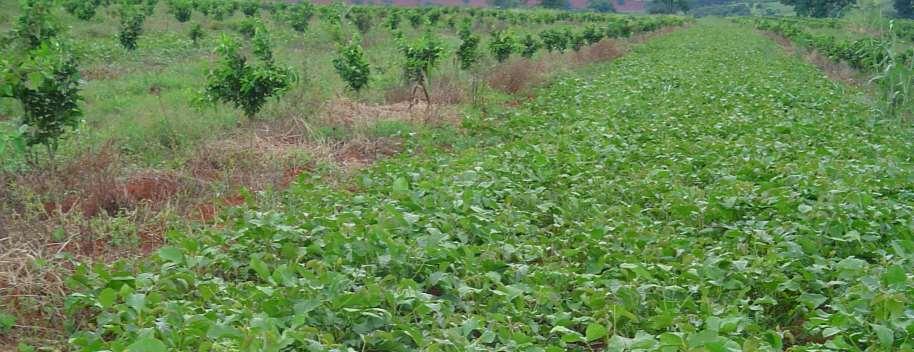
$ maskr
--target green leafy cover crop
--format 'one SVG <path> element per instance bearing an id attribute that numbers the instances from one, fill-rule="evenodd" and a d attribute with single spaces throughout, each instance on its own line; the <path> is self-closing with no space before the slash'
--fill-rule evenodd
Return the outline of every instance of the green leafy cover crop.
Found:
<path id="1" fill-rule="evenodd" d="M 865 105 L 810 66 L 780 52 L 775 44 L 745 27 L 710 21 L 651 41 L 615 63 L 557 82 L 501 121 L 475 120 L 472 134 L 488 146 L 458 145 L 452 152 L 390 160 L 362 174 L 355 194 L 302 180 L 287 192 L 283 209 L 244 208 L 229 216 L 229 226 L 168 235 L 171 242 L 137 272 L 121 266 L 81 267 L 71 281 L 83 290 L 69 299 L 72 312 L 91 312 L 96 319 L 70 340 L 78 350 L 149 351 L 776 351 L 911 351 L 914 250 L 912 139 L 909 131 L 870 125 Z"/>

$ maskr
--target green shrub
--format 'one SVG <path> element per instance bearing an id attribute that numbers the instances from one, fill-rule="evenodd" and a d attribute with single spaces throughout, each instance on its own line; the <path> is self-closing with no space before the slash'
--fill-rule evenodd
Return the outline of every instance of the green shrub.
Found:
<path id="1" fill-rule="evenodd" d="M 371 14 L 367 12 L 364 8 L 354 8 L 349 14 L 350 19 L 356 27 L 363 35 L 369 31 L 372 25 L 372 21 Z"/>
<path id="2" fill-rule="evenodd" d="M 20 52 L 9 51 L 2 60 L 2 68 L 0 84 L 0 96 L 19 100 L 23 113 L 19 121 L 21 136 L 27 148 L 43 144 L 47 149 L 48 155 L 52 158 L 57 148 L 59 139 L 69 130 L 79 125 L 82 112 L 77 103 L 82 99 L 79 95 L 80 77 L 75 56 L 68 46 L 56 39 L 50 37 L 35 48 L 24 46 Z"/>
<path id="3" fill-rule="evenodd" d="M 64 2 L 64 7 L 66 11 L 81 20 L 89 20 L 94 17 L 97 11 L 97 7 L 100 5 L 100 1 L 96 0 L 68 0 Z"/>
<path id="4" fill-rule="evenodd" d="M 295 31 L 304 32 L 308 27 L 309 22 L 314 13 L 314 6 L 309 2 L 305 1 L 289 7 L 286 11 L 285 20 Z"/>
<path id="5" fill-rule="evenodd" d="M 270 97 L 279 97 L 287 90 L 296 79 L 294 71 L 288 68 L 278 66 L 273 62 L 271 50 L 262 46 L 269 44 L 268 40 L 260 39 L 255 42 L 255 51 L 260 62 L 256 64 L 249 64 L 246 58 L 241 54 L 238 42 L 229 36 L 223 35 L 216 51 L 220 57 L 220 61 L 215 69 L 211 70 L 207 76 L 207 84 L 203 93 L 204 100 L 214 103 L 218 102 L 229 103 L 243 110 L 247 118 L 252 118 L 259 112 Z M 266 36 L 265 31 L 261 30 L 256 36 Z"/>
<path id="6" fill-rule="evenodd" d="M 478 47 L 480 42 L 480 37 L 471 32 L 469 18 L 462 23 L 461 28 L 458 34 L 461 41 L 456 53 L 461 69 L 466 70 L 470 68 L 478 61 L 479 57 Z"/>
<path id="7" fill-rule="evenodd" d="M 386 22 L 386 27 L 390 30 L 397 30 L 402 19 L 401 13 L 398 9 L 394 9 L 388 16 Z"/>
<path id="8" fill-rule="evenodd" d="M 45 41 L 55 36 L 61 32 L 61 28 L 51 15 L 51 11 L 54 3 L 50 0 L 32 0 L 22 2 L 21 10 L 21 14 L 14 25 L 11 35 L 12 39 L 24 44 L 30 48 L 37 48 Z"/>
<path id="9" fill-rule="evenodd" d="M 358 92 L 368 85 L 370 74 L 370 68 L 365 58 L 364 52 L 362 48 L 358 43 L 358 38 L 355 38 L 347 44 L 338 46 L 338 57 L 333 59 L 333 64 L 336 71 L 350 89 L 356 92 Z"/>
<path id="10" fill-rule="evenodd" d="M 176 20 L 182 23 L 186 22 L 190 19 L 192 15 L 193 5 L 189 0 L 171 0 L 169 3 L 170 8 L 169 9 L 170 13 L 172 13 Z"/>
<path id="11" fill-rule="evenodd" d="M 441 41 L 433 35 L 429 29 L 423 36 L 413 43 L 409 43 L 400 35 L 397 39 L 399 48 L 404 58 L 403 69 L 404 67 L 404 76 L 407 81 L 418 85 L 425 88 L 430 79 L 431 70 L 437 65 L 444 51 Z"/>
<path id="12" fill-rule="evenodd" d="M 258 13 L 260 6 L 260 2 L 253 0 L 248 0 L 240 3 L 240 8 L 243 14 L 248 17 L 254 17 Z"/>
<path id="13" fill-rule="evenodd" d="M 420 12 L 416 11 L 411 11 L 407 14 L 407 18 L 410 24 L 414 29 L 419 29 L 417 28 L 421 27 L 423 20 L 424 22 L 424 17 Z"/>
<path id="14" fill-rule="evenodd" d="M 515 39 L 509 32 L 503 31 L 497 31 L 492 33 L 492 36 L 489 42 L 489 48 L 492 55 L 499 63 L 506 61 L 514 51 L 515 45 Z"/>
<path id="15" fill-rule="evenodd" d="M 199 23 L 195 23 L 191 28 L 189 33 L 189 37 L 195 46 L 196 45 L 197 45 L 200 39 L 202 39 L 205 33 L 204 32 L 201 25 Z"/>
<path id="16" fill-rule="evenodd" d="M 550 52 L 555 51 L 561 53 L 565 51 L 567 47 L 567 39 L 565 35 L 561 32 L 555 29 L 547 29 L 539 33 L 545 48 Z"/>
<path id="17" fill-rule="evenodd" d="M 525 58 L 532 58 L 535 54 L 540 48 L 542 44 L 535 38 L 530 34 L 526 34 L 520 42 L 521 48 L 521 56 Z"/>
<path id="18" fill-rule="evenodd" d="M 143 26 L 145 19 L 145 14 L 132 5 L 124 5 L 120 10 L 120 30 L 117 37 L 122 47 L 128 50 L 135 50 L 137 47 L 137 41 L 143 30 Z"/>

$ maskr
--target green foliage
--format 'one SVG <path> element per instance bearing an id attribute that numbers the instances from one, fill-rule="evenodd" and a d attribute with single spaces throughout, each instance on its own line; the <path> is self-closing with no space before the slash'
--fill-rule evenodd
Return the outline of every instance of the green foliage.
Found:
<path id="1" fill-rule="evenodd" d="M 249 64 L 247 59 L 240 53 L 240 46 L 237 41 L 230 37 L 223 35 L 215 52 L 221 57 L 217 67 L 209 71 L 207 78 L 207 84 L 202 95 L 206 101 L 229 103 L 243 110 L 247 118 L 253 118 L 262 108 L 269 98 L 274 97 L 279 98 L 284 92 L 290 88 L 296 77 L 292 69 L 278 66 L 273 60 L 272 53 L 266 31 L 260 28 L 255 35 L 254 51 L 259 60 L 257 64 Z"/>
<path id="2" fill-rule="evenodd" d="M 604 13 L 611 13 L 616 11 L 613 3 L 609 0 L 587 0 L 587 9 L 597 12 Z"/>
<path id="3" fill-rule="evenodd" d="M 506 61 L 514 51 L 516 45 L 514 36 L 510 32 L 504 31 L 496 31 L 492 33 L 488 46 L 491 54 L 499 63 Z"/>
<path id="4" fill-rule="evenodd" d="M 581 35 L 588 46 L 598 42 L 603 39 L 605 33 L 592 24 L 588 24 L 585 28 Z"/>
<path id="5" fill-rule="evenodd" d="M 648 13 L 657 14 L 672 14 L 680 11 L 684 12 L 689 10 L 689 4 L 687 0 L 649 0 L 646 6 Z"/>
<path id="6" fill-rule="evenodd" d="M 782 3 L 786 5 L 793 6 L 797 14 L 802 16 L 817 17 L 839 17 L 847 7 L 855 3 L 855 0 L 781 0 Z"/>
<path id="7" fill-rule="evenodd" d="M 570 3 L 566 0 L 541 0 L 540 2 L 540 6 L 551 9 L 566 9 L 570 7 Z"/>
<path id="8" fill-rule="evenodd" d="M 16 316 L 10 314 L 1 310 L 0 311 L 0 332 L 4 332 L 12 329 L 15 324 L 17 319 Z"/>
<path id="9" fill-rule="evenodd" d="M 253 38 L 253 54 L 262 61 L 272 64 L 274 60 L 272 49 L 272 40 L 265 26 L 262 24 L 256 28 Z"/>
<path id="10" fill-rule="evenodd" d="M 404 59 L 403 65 L 404 71 L 404 76 L 407 81 L 425 86 L 430 79 L 432 69 L 437 65 L 443 54 L 444 49 L 440 39 L 433 35 L 430 30 L 425 32 L 423 36 L 416 41 L 411 43 L 406 41 L 402 36 L 397 37 L 399 49 Z"/>
<path id="11" fill-rule="evenodd" d="M 407 14 L 407 19 L 411 26 L 415 29 L 419 29 L 425 20 L 425 19 L 422 13 L 414 10 L 415 11 L 409 11 Z"/>
<path id="12" fill-rule="evenodd" d="M 353 8 L 348 14 L 349 17 L 358 30 L 358 31 L 365 35 L 372 27 L 372 14 L 365 10 L 361 8 Z"/>
<path id="13" fill-rule="evenodd" d="M 137 47 L 137 41 L 143 30 L 143 26 L 145 19 L 145 13 L 135 6 L 131 5 L 125 3 L 119 10 L 120 24 L 120 29 L 117 38 L 122 47 L 128 50 L 135 50 Z"/>
<path id="14" fill-rule="evenodd" d="M 554 28 L 543 30 L 540 34 L 543 44 L 547 51 L 551 52 L 555 51 L 561 53 L 565 51 L 567 47 L 568 43 L 568 37 L 562 32 Z"/>
<path id="15" fill-rule="evenodd" d="M 308 27 L 310 21 L 314 13 L 314 5 L 304 0 L 303 2 L 297 3 L 291 6 L 286 10 L 284 19 L 293 29 L 299 32 L 304 32 Z"/>
<path id="16" fill-rule="evenodd" d="M 247 17 L 252 17 L 256 16 L 260 8 L 260 3 L 256 0 L 243 0 L 238 4 L 243 14 Z"/>
<path id="17" fill-rule="evenodd" d="M 146 15 L 147 16 L 151 16 L 155 13 L 155 9 L 158 3 L 158 0 L 146 0 L 143 4 L 144 11 Z"/>
<path id="18" fill-rule="evenodd" d="M 259 18 L 253 17 L 247 17 L 238 22 L 236 30 L 243 36 L 246 38 L 253 38 L 256 32 L 259 27 L 263 27 L 263 23 L 261 22 Z"/>
<path id="19" fill-rule="evenodd" d="M 359 38 L 354 38 L 347 44 L 338 46 L 338 56 L 333 59 L 333 64 L 336 71 L 350 89 L 357 92 L 364 88 L 368 85 L 371 71 L 363 50 L 359 42 Z"/>
<path id="20" fill-rule="evenodd" d="M 865 95 L 829 81 L 818 69 L 780 50 L 776 43 L 750 29 L 711 19 L 647 42 L 619 61 L 569 75 L 539 90 L 526 106 L 504 110 L 503 118 L 468 116 L 464 132 L 447 130 L 410 138 L 408 149 L 423 151 L 380 163 L 352 177 L 354 191 L 306 178 L 263 203 L 255 201 L 227 212 L 223 224 L 171 230 L 164 246 L 141 263 L 77 266 L 70 281 L 75 292 L 67 301 L 69 311 L 94 317 L 70 337 L 72 350 L 269 351 L 910 351 L 910 313 L 914 298 L 910 194 L 912 133 L 893 126 L 867 125 Z"/>
<path id="21" fill-rule="evenodd" d="M 86 21 L 92 19 L 95 15 L 100 4 L 100 0 L 66 0 L 63 5 L 66 11 L 81 20 L 85 20 Z"/>
<path id="22" fill-rule="evenodd" d="M 30 48 L 36 48 L 49 39 L 54 37 L 60 33 L 61 29 L 56 20 L 52 17 L 51 12 L 53 5 L 53 0 L 29 0 L 21 2 L 21 14 L 17 19 L 11 34 L 12 38 L 17 41 L 26 45 Z"/>
<path id="23" fill-rule="evenodd" d="M 469 19 L 465 19 L 461 26 L 458 34 L 461 42 L 456 52 L 456 55 L 461 69 L 466 70 L 470 69 L 478 60 L 480 55 L 478 47 L 481 40 L 479 36 L 472 33 L 471 26 L 471 22 Z"/>
<path id="24" fill-rule="evenodd" d="M 520 53 L 522 57 L 527 58 L 532 58 L 538 50 L 542 47 L 542 43 L 538 40 L 531 34 L 527 34 L 520 40 L 521 49 Z"/>
<path id="25" fill-rule="evenodd" d="M 82 112 L 77 103 L 82 99 L 79 95 L 80 77 L 75 55 L 64 43 L 54 38 L 49 38 L 35 48 L 24 47 L 17 52 L 9 52 L 9 56 L 3 58 L 0 85 L 0 96 L 16 99 L 20 103 L 23 112 L 19 122 L 21 138 L 27 148 L 44 145 L 52 157 L 57 148 L 59 139 L 69 130 L 79 125 Z"/>
<path id="26" fill-rule="evenodd" d="M 426 14 L 426 19 L 428 24 L 432 26 L 437 26 L 437 25 L 441 18 L 443 13 L 440 9 L 433 9 Z"/>
<path id="27" fill-rule="evenodd" d="M 168 4 L 169 6 L 169 11 L 175 18 L 179 22 L 183 23 L 189 21 L 192 15 L 193 9 L 193 3 L 189 0 L 169 0 Z"/>
<path id="28" fill-rule="evenodd" d="M 394 9 L 388 15 L 385 23 L 386 27 L 390 30 L 397 30 L 402 19 L 401 11 Z"/>
<path id="29" fill-rule="evenodd" d="M 189 32 L 189 37 L 195 46 L 196 45 L 197 45 L 200 39 L 204 37 L 205 33 L 202 28 L 202 26 L 198 23 L 194 23 L 191 28 Z"/>

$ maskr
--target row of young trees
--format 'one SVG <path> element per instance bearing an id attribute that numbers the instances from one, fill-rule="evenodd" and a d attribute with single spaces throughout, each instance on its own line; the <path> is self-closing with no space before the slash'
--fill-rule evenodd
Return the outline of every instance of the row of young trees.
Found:
<path id="1" fill-rule="evenodd" d="M 683 19 L 672 17 L 654 17 L 635 20 L 589 13 L 573 13 L 554 11 L 507 12 L 488 9 L 361 7 L 352 7 L 337 3 L 318 7 L 308 2 L 267 4 L 252 0 L 165 0 L 169 14 L 179 22 L 189 22 L 195 12 L 219 20 L 240 10 L 245 16 L 236 29 L 247 39 L 240 40 L 224 34 L 215 50 L 220 60 L 209 72 L 201 96 L 203 102 L 230 104 L 241 110 L 250 118 L 254 117 L 271 97 L 279 97 L 296 82 L 297 76 L 291 68 L 276 62 L 269 33 L 258 13 L 269 10 L 274 20 L 300 32 L 307 31 L 312 18 L 317 16 L 339 42 L 338 56 L 331 62 L 349 89 L 357 92 L 366 88 L 371 80 L 371 66 L 368 62 L 358 33 L 343 41 L 342 26 L 350 24 L 363 34 L 380 24 L 390 31 L 402 56 L 403 77 L 413 88 L 413 95 L 422 93 L 429 102 L 428 87 L 434 70 L 448 55 L 442 40 L 433 30 L 443 24 L 457 30 L 461 44 L 453 54 L 461 69 L 474 70 L 486 47 L 496 61 L 503 62 L 516 53 L 528 59 L 541 50 L 553 51 L 578 50 L 584 45 L 594 43 L 605 37 L 617 37 L 676 23 Z M 80 79 L 77 58 L 59 23 L 52 15 L 53 7 L 62 5 L 66 11 L 81 20 L 90 20 L 103 8 L 118 18 L 117 41 L 127 50 L 135 50 L 146 18 L 155 12 L 159 0 L 64 0 L 24 0 L 21 14 L 1 48 L 6 54 L 0 60 L 0 97 L 18 99 L 23 110 L 18 137 L 28 156 L 34 156 L 33 147 L 43 145 L 51 159 L 62 135 L 79 125 L 82 115 L 79 105 Z M 538 34 L 517 35 L 510 29 L 494 31 L 483 47 L 483 39 L 473 28 L 483 24 L 486 18 L 508 24 L 533 23 L 554 24 L 558 22 L 581 24 L 584 29 L 576 32 L 567 27 L 548 29 Z M 195 44 L 205 33 L 199 23 L 190 27 L 189 37 Z M 423 33 L 416 38 L 408 38 L 401 27 L 405 23 Z M 244 54 L 249 51 L 253 53 L 252 60 Z M 251 50 L 244 50 L 247 42 Z"/>
<path id="2" fill-rule="evenodd" d="M 603 17 L 602 25 L 587 23 L 581 31 L 574 31 L 569 26 L 548 28 L 536 35 L 529 33 L 520 35 L 509 29 L 493 31 L 483 48 L 481 35 L 474 34 L 472 17 L 464 17 L 458 31 L 460 42 L 454 54 L 461 70 L 472 70 L 487 49 L 492 58 L 500 63 L 509 59 L 511 55 L 518 54 L 525 58 L 532 58 L 538 51 L 561 52 L 571 49 L 578 51 L 586 45 L 591 45 L 605 38 L 627 37 L 634 32 L 654 30 L 662 26 L 682 23 L 684 19 L 677 17 L 658 17 L 644 18 L 634 21 L 621 17 Z M 393 34 L 402 55 L 404 78 L 412 87 L 413 98 L 419 92 L 423 93 L 426 101 L 430 104 L 428 90 L 431 73 L 446 55 L 442 41 L 430 28 L 425 30 L 419 38 L 411 41 L 406 39 L 399 27 L 401 16 L 401 10 L 392 10 L 386 17 L 385 25 Z M 371 71 L 364 50 L 360 45 L 360 37 L 356 36 L 350 40 L 339 45 L 338 54 L 333 63 L 338 73 L 349 89 L 357 92 L 367 87 L 370 81 Z M 420 18 L 409 22 L 418 30 L 424 26 L 434 28 L 433 21 L 427 17 L 423 20 L 422 13 L 418 11 L 406 11 L 408 18 Z"/>
<path id="3" fill-rule="evenodd" d="M 338 55 L 331 63 L 349 90 L 359 92 L 369 85 L 372 72 L 358 33 L 347 40 L 342 40 L 342 26 L 348 22 L 364 35 L 377 23 L 382 23 L 391 33 L 402 56 L 403 79 L 412 87 L 412 96 L 422 93 L 426 101 L 430 103 L 428 88 L 432 72 L 446 55 L 443 42 L 432 30 L 447 16 L 447 27 L 455 27 L 454 20 L 460 14 L 455 8 L 423 8 L 411 9 L 380 7 L 350 7 L 337 3 L 320 7 L 306 2 L 289 5 L 283 4 L 270 8 L 274 18 L 301 32 L 307 30 L 311 18 L 316 14 L 338 41 Z M 470 9 L 462 19 L 459 31 L 460 45 L 455 54 L 462 70 L 471 70 L 482 56 L 481 37 L 473 32 L 473 13 L 481 17 L 490 16 L 508 21 L 524 19 L 545 23 L 554 23 L 560 20 L 587 24 L 582 31 L 576 32 L 567 27 L 546 29 L 537 37 L 531 34 L 518 36 L 509 30 L 494 31 L 486 45 L 495 61 L 504 62 L 514 53 L 529 59 L 540 50 L 563 52 L 569 48 L 577 51 L 606 37 L 622 37 L 638 31 L 648 31 L 683 20 L 675 17 L 656 17 L 631 21 L 627 18 L 549 12 L 506 16 L 501 12 Z M 296 79 L 294 71 L 275 64 L 264 42 L 268 36 L 265 27 L 254 11 L 246 11 L 247 18 L 241 21 L 238 30 L 244 37 L 253 38 L 254 53 L 258 63 L 250 64 L 240 52 L 237 40 L 223 36 L 217 51 L 221 58 L 217 68 L 210 72 L 204 96 L 207 101 L 229 103 L 243 110 L 247 116 L 254 117 L 270 96 L 280 96 Z M 425 29 L 420 37 L 409 40 L 401 29 L 404 19 L 414 29 Z M 599 18 L 605 24 L 601 27 L 594 24 Z"/>

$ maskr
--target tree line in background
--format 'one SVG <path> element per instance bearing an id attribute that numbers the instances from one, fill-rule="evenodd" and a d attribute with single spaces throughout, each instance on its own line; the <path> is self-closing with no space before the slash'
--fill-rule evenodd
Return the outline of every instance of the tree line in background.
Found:
<path id="1" fill-rule="evenodd" d="M 840 17 L 849 8 L 856 4 L 857 0 L 781 0 L 782 3 L 793 7 L 797 14 L 801 16 L 815 17 L 819 18 L 828 17 Z M 895 17 L 911 19 L 914 18 L 914 1 L 910 0 L 892 0 L 892 6 L 895 12 Z"/>

